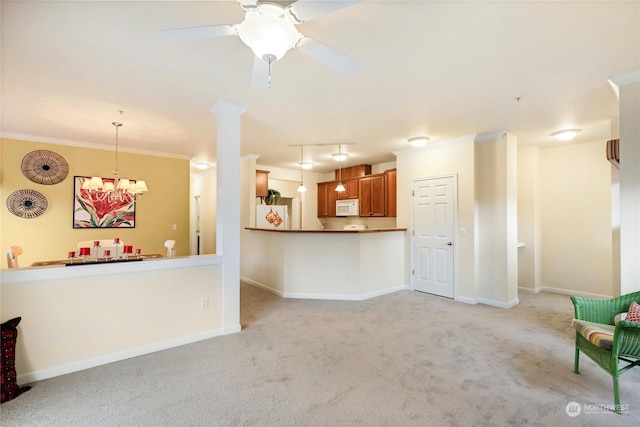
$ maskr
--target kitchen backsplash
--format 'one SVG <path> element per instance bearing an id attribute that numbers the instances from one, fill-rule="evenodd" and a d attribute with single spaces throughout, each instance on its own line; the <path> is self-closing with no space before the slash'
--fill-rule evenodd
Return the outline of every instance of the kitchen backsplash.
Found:
<path id="1" fill-rule="evenodd" d="M 396 228 L 396 217 L 391 218 L 387 217 L 383 218 L 351 217 L 345 217 L 343 218 L 317 218 L 320 228 L 324 222 L 327 229 L 341 229 L 348 224 L 363 224 L 367 226 L 367 229 L 386 228 Z"/>

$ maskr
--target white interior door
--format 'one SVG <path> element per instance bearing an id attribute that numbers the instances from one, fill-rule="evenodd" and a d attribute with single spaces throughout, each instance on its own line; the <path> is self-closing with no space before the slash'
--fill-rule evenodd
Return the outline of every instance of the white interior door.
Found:
<path id="1" fill-rule="evenodd" d="M 413 256 L 412 277 L 415 290 L 452 298 L 454 297 L 454 268 L 455 242 L 454 237 L 456 180 L 454 175 L 413 181 Z"/>

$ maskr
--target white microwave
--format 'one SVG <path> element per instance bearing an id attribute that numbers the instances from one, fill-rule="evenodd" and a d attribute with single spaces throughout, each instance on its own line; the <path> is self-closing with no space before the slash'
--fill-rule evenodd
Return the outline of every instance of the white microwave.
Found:
<path id="1" fill-rule="evenodd" d="M 359 199 L 347 199 L 345 200 L 336 200 L 336 216 L 340 217 L 347 216 L 359 216 Z"/>

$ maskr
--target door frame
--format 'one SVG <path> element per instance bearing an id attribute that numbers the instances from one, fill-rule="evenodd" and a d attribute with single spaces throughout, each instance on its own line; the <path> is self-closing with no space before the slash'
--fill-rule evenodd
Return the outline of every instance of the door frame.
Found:
<path id="1" fill-rule="evenodd" d="M 458 296 L 458 279 L 459 275 L 458 266 L 458 246 L 459 242 L 458 221 L 458 173 L 453 173 L 413 178 L 411 180 L 411 205 L 410 253 L 410 263 L 409 267 L 410 285 L 410 290 L 415 291 L 415 234 L 414 236 L 415 226 L 414 197 L 415 185 L 417 182 L 435 179 L 449 178 L 453 178 L 453 300 L 457 300 Z"/>

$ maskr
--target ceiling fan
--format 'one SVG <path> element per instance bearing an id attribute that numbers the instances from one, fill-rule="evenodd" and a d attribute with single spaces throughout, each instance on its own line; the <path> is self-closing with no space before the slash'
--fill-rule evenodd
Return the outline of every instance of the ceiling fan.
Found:
<path id="1" fill-rule="evenodd" d="M 345 74 L 354 74 L 360 68 L 357 61 L 317 41 L 298 32 L 295 26 L 332 12 L 360 2 L 362 0 L 350 1 L 316 0 L 298 0 L 285 6 L 276 3 L 260 2 L 256 0 L 236 0 L 245 12 L 245 20 L 239 24 L 209 25 L 156 31 L 155 35 L 159 40 L 167 43 L 186 42 L 209 38 L 232 36 L 238 36 L 255 54 L 252 78 L 252 87 L 259 88 L 270 87 L 271 75 L 271 65 L 285 55 L 288 50 L 294 48 L 325 65 Z"/>

